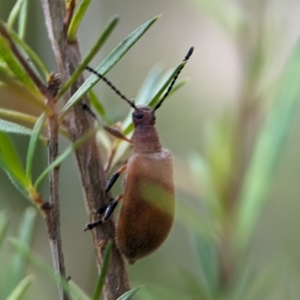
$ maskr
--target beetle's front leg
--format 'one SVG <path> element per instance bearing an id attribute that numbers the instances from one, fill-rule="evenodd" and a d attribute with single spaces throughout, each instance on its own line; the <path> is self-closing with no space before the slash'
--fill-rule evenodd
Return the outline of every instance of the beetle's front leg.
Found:
<path id="1" fill-rule="evenodd" d="M 105 208 L 98 210 L 103 210 L 103 214 L 102 218 L 94 222 L 90 223 L 87 224 L 84 230 L 85 231 L 90 230 L 99 225 L 107 221 L 112 214 L 117 205 L 121 200 L 123 196 L 121 193 L 119 196 L 118 196 L 109 203 L 107 207 L 103 207 Z"/>
<path id="2" fill-rule="evenodd" d="M 127 168 L 127 165 L 122 166 L 117 172 L 116 172 L 111 176 L 107 182 L 105 189 L 105 193 L 107 194 L 110 190 L 114 184 L 121 174 L 125 172 Z"/>

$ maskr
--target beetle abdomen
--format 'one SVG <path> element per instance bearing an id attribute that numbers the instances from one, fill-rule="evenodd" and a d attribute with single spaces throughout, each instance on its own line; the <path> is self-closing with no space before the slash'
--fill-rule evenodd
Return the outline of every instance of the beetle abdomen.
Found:
<path id="1" fill-rule="evenodd" d="M 159 154 L 155 153 L 147 154 L 134 154 L 129 160 L 126 174 L 122 206 L 118 222 L 117 231 L 117 243 L 123 254 L 128 258 L 131 263 L 149 254 L 155 250 L 161 245 L 168 235 L 173 223 L 175 207 L 175 200 L 173 178 L 172 155 L 167 149 L 163 149 Z"/>

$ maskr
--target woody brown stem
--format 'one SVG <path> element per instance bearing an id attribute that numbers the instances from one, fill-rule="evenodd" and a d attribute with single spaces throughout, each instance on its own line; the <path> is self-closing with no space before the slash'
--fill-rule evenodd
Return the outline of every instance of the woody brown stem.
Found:
<path id="1" fill-rule="evenodd" d="M 50 188 L 49 199 L 49 208 L 44 209 L 48 232 L 53 263 L 57 278 L 58 289 L 59 295 L 59 299 L 66 300 L 70 299 L 68 296 L 68 291 L 66 291 L 67 285 L 64 290 L 61 280 L 65 280 L 65 270 L 60 227 L 60 210 L 59 187 L 59 168 L 54 168 L 49 175 L 49 184 Z M 50 90 L 47 100 L 47 104 L 51 109 L 53 113 L 48 118 L 48 163 L 51 164 L 57 157 L 59 153 L 58 150 L 58 131 L 59 127 L 58 122 L 58 118 L 55 100 L 56 91 L 53 95 Z"/>
<path id="2" fill-rule="evenodd" d="M 65 2 L 62 0 L 41 0 L 45 17 L 49 37 L 61 77 L 64 82 L 73 74 L 81 61 L 79 47 L 77 42 L 68 43 L 66 39 L 66 27 L 64 26 L 65 10 Z M 87 211 L 90 217 L 90 222 L 94 222 L 96 217 L 95 210 L 103 206 L 108 203 L 104 190 L 106 179 L 96 138 L 92 138 L 75 152 L 77 164 L 79 169 Z M 92 234 L 97 263 L 99 269 L 101 267 L 104 253 L 102 245 L 105 241 L 112 240 L 113 245 L 109 267 L 104 288 L 105 299 L 110 300 L 115 300 L 121 295 L 129 289 L 128 276 L 125 267 L 123 259 L 115 243 L 115 226 L 113 220 L 110 220 L 103 225 L 93 229 Z M 76 140 L 93 125 L 94 120 L 82 110 L 80 105 L 74 107 L 65 118 L 65 123 L 67 126 L 72 141 Z M 64 95 L 66 102 L 70 97 L 83 82 L 83 78 L 81 75 L 70 89 Z M 85 104 L 88 100 L 86 96 L 82 100 Z"/>

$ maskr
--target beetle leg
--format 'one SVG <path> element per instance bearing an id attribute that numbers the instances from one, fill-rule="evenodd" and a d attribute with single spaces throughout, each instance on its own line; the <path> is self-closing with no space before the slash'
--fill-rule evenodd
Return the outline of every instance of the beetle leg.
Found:
<path id="1" fill-rule="evenodd" d="M 99 225 L 107 221 L 113 212 L 117 205 L 119 203 L 123 196 L 121 193 L 119 196 L 118 196 L 110 202 L 110 203 L 106 208 L 104 214 L 102 218 L 92 223 L 88 223 L 85 228 L 84 231 L 90 230 Z"/>
<path id="2" fill-rule="evenodd" d="M 116 181 L 123 172 L 127 169 L 127 165 L 122 166 L 117 172 L 116 172 L 110 177 L 107 183 L 105 188 L 105 192 L 108 193 Z"/>

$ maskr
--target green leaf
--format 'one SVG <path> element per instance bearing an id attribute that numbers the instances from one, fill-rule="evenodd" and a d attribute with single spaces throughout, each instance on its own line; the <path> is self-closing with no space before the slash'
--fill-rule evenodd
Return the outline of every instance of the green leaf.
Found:
<path id="1" fill-rule="evenodd" d="M 132 33 L 112 51 L 109 55 L 95 70 L 102 75 L 105 75 L 127 52 L 141 37 L 151 26 L 159 17 L 156 17 L 141 26 Z M 100 79 L 97 75 L 92 74 L 81 86 L 66 104 L 61 112 L 61 118 L 80 100 L 86 92 L 92 88 Z"/>
<path id="2" fill-rule="evenodd" d="M 207 211 L 217 219 L 219 220 L 222 216 L 224 212 L 224 208 L 222 207 L 220 199 L 217 192 L 214 180 L 213 172 L 210 165 L 200 154 L 193 152 L 189 154 L 188 158 L 190 169 L 197 184 L 197 185 L 201 191 L 202 198 L 205 203 Z"/>
<path id="3" fill-rule="evenodd" d="M 242 187 L 237 216 L 238 220 L 236 238 L 239 247 L 243 249 L 248 242 L 256 221 L 266 201 L 269 190 L 289 135 L 293 122 L 299 101 L 300 91 L 300 40 L 299 40 L 285 67 L 284 72 L 278 90 L 258 139 L 250 166 L 248 170 Z"/>
<path id="4" fill-rule="evenodd" d="M 160 84 L 161 83 L 164 71 L 162 67 L 161 66 L 157 64 L 150 71 L 147 75 L 140 88 L 137 94 L 135 101 L 138 104 L 145 104 L 149 103 L 149 99 L 152 99 L 157 91 Z"/>
<path id="5" fill-rule="evenodd" d="M 27 26 L 28 12 L 28 0 L 23 0 L 23 4 L 21 7 L 20 14 L 19 12 L 18 30 L 18 35 L 23 41 L 25 38 L 26 30 Z"/>
<path id="6" fill-rule="evenodd" d="M 123 296 L 118 297 L 118 299 L 116 300 L 128 300 L 139 291 L 141 287 L 136 287 L 138 288 L 134 288 L 127 292 L 122 295 Z"/>
<path id="7" fill-rule="evenodd" d="M 106 246 L 104 256 L 100 274 L 98 278 L 98 279 L 95 291 L 92 299 L 94 300 L 98 300 L 102 292 L 102 290 L 105 280 L 108 269 L 110 256 L 111 254 L 112 247 L 112 243 L 113 242 L 109 241 Z"/>
<path id="8" fill-rule="evenodd" d="M 9 29 L 13 27 L 15 21 L 19 14 L 21 7 L 23 3 L 23 0 L 17 0 L 14 6 L 11 11 L 7 22 L 7 26 Z"/>
<path id="9" fill-rule="evenodd" d="M 34 279 L 34 277 L 33 275 L 29 275 L 19 282 L 19 283 L 12 292 L 6 299 L 7 300 L 17 300 L 22 299 L 26 291 Z"/>
<path id="10" fill-rule="evenodd" d="M 18 251 L 19 251 L 22 256 L 27 259 L 33 264 L 41 270 L 53 283 L 57 282 L 57 276 L 52 268 L 49 266 L 47 264 L 31 251 L 29 247 L 21 243 L 17 240 L 10 237 L 9 241 L 14 248 Z M 90 300 L 89 299 L 85 294 L 74 282 L 68 285 L 67 281 L 63 278 L 60 278 L 63 287 L 68 294 L 69 291 L 71 298 L 71 299 L 76 300 Z"/>
<path id="11" fill-rule="evenodd" d="M 8 42 L 4 37 L 0 35 L 0 56 L 6 63 L 10 69 L 14 74 L 29 90 L 35 94 L 40 94 L 40 93 L 33 82 L 32 81 L 30 77 L 17 60 L 11 50 Z"/>
<path id="12" fill-rule="evenodd" d="M 32 172 L 32 168 L 34 156 L 38 141 L 44 124 L 46 118 L 46 114 L 44 112 L 39 118 L 36 123 L 32 131 L 27 153 L 26 168 L 26 173 L 28 180 L 32 181 L 31 177 L 32 175 L 31 170 Z"/>
<path id="13" fill-rule="evenodd" d="M 68 28 L 67 36 L 67 40 L 70 44 L 71 43 L 75 42 L 77 34 L 78 29 L 81 22 L 91 2 L 91 0 L 83 0 L 73 16 L 71 20 L 70 24 Z"/>
<path id="14" fill-rule="evenodd" d="M 207 299 L 216 299 L 219 291 L 219 267 L 218 254 L 216 250 L 216 246 L 214 238 L 209 237 L 204 237 L 204 238 L 199 235 L 195 235 L 196 247 L 200 264 L 199 268 L 201 275 L 201 281 L 203 289 L 204 294 Z"/>
<path id="15" fill-rule="evenodd" d="M 39 67 L 39 68 L 43 73 L 45 78 L 47 79 L 49 76 L 49 72 L 47 69 L 47 68 L 43 62 L 39 57 L 29 46 L 24 40 L 17 35 L 14 31 L 10 30 L 10 34 L 14 42 L 21 47 L 24 51 L 29 57 L 31 61 L 35 64 L 34 66 L 35 68 L 35 65 Z M 27 4 L 28 1 L 29 0 L 25 0 Z M 38 72 L 35 73 L 39 76 Z M 33 69 L 36 71 L 34 67 Z M 24 4 L 23 7 L 25 4 L 24 2 Z M 23 34 L 25 33 L 20 33 Z"/>
<path id="16" fill-rule="evenodd" d="M 24 196 L 28 198 L 27 188 L 30 187 L 30 183 L 27 177 L 18 155 L 13 144 L 12 143 L 9 137 L 6 133 L 0 132 L 0 167 L 5 171 L 12 182 L 19 190 Z"/>
<path id="17" fill-rule="evenodd" d="M 63 86 L 60 90 L 58 94 L 58 98 L 60 98 L 66 91 L 77 79 L 82 73 L 85 69 L 86 67 L 98 52 L 104 44 L 116 26 L 119 20 L 120 19 L 116 16 L 111 19 L 98 39 L 94 45 L 90 50 L 77 69 Z"/>
<path id="18" fill-rule="evenodd" d="M 1 246 L 7 231 L 9 224 L 10 221 L 6 212 L 6 211 L 1 210 L 3 211 L 0 211 L 0 248 Z"/>
<path id="19" fill-rule="evenodd" d="M 88 93 L 90 102 L 93 108 L 100 117 L 101 115 L 101 120 L 105 122 L 107 124 L 111 125 L 111 122 L 108 118 L 104 107 L 97 97 L 92 88 Z"/>
<path id="20" fill-rule="evenodd" d="M 26 269 L 28 262 L 27 258 L 22 255 L 17 251 L 14 255 L 9 272 L 6 276 L 6 283 L 5 288 L 4 295 L 8 295 L 14 289 L 15 289 L 19 281 L 24 277 Z M 28 207 L 24 212 L 21 220 L 19 224 L 19 228 L 18 241 L 23 244 L 29 247 L 31 246 L 33 236 L 34 228 L 35 223 L 37 214 L 35 209 L 32 207 Z"/>
<path id="21" fill-rule="evenodd" d="M 32 131 L 31 129 L 21 125 L 8 121 L 7 121 L 0 119 L 0 131 L 3 132 L 16 134 L 23 135 L 31 135 Z"/>
<path id="22" fill-rule="evenodd" d="M 1 117 L 18 120 L 18 121 L 22 121 L 29 122 L 35 124 L 37 120 L 38 119 L 34 116 L 33 116 L 15 111 L 14 110 L 4 109 L 0 108 L 0 117 Z M 31 132 L 33 131 L 30 128 Z"/>
<path id="23" fill-rule="evenodd" d="M 74 281 L 71 280 L 67 283 L 69 283 L 71 298 L 71 299 L 78 300 L 91 300 L 91 298 L 87 296 L 83 290 L 77 285 L 76 285 Z"/>
<path id="24" fill-rule="evenodd" d="M 185 62 L 182 62 L 173 70 L 164 82 L 164 83 L 154 96 L 153 96 L 148 105 L 151 107 L 154 107 L 159 101 L 161 97 L 165 92 L 169 86 L 174 77 L 178 74 L 178 71 L 182 69 L 182 68 L 185 64 Z"/>
<path id="25" fill-rule="evenodd" d="M 28 88 L 14 78 L 0 71 L 0 84 L 1 98 L 5 99 L 5 96 L 7 99 L 14 98 L 18 98 L 19 101 L 24 102 L 36 108 L 38 108 L 42 110 L 43 111 L 49 111 L 49 108 L 45 105 L 44 101 L 44 97 L 39 93 L 34 94 L 36 93 L 31 92 Z M 0 56 L 1 58 L 1 53 Z"/>
<path id="26" fill-rule="evenodd" d="M 57 167 L 72 153 L 79 147 L 84 144 L 87 140 L 94 136 L 98 129 L 97 127 L 91 129 L 85 133 L 64 151 L 64 152 L 57 156 L 57 157 L 42 173 L 37 179 L 34 184 L 34 187 L 37 189 L 38 186 L 41 182 L 47 175 L 50 171 Z"/>

